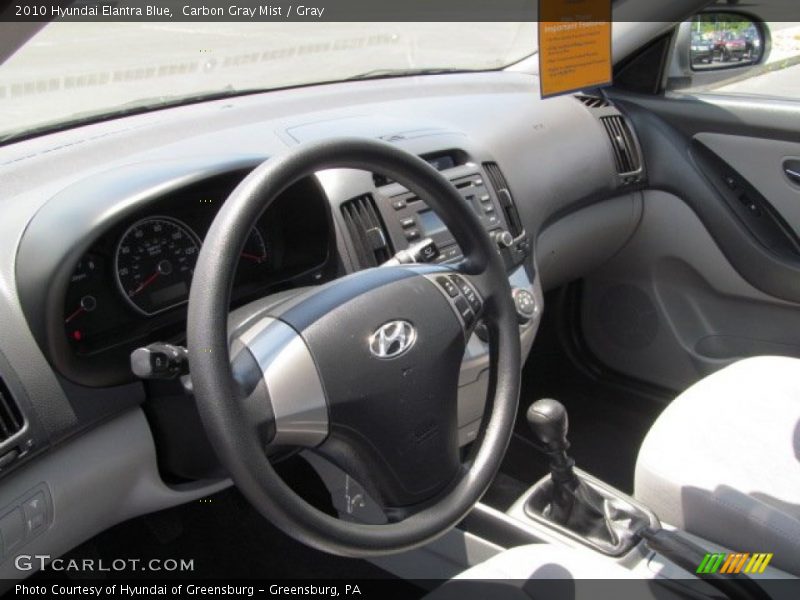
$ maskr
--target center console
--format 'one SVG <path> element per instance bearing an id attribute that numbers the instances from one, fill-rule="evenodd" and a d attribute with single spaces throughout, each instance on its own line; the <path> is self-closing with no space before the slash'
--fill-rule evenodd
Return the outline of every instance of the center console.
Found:
<path id="1" fill-rule="evenodd" d="M 502 252 L 508 269 L 521 265 L 529 254 L 530 244 L 504 177 L 496 163 L 486 162 L 480 165 L 468 160 L 463 152 L 455 150 L 423 156 L 430 164 L 442 172 L 452 183 L 464 200 L 476 214 L 489 234 L 495 241 Z M 444 263 L 461 259 L 461 252 L 452 235 L 438 216 L 428 206 L 426 201 L 397 183 L 379 175 L 375 180 L 378 192 L 375 196 L 379 211 L 384 217 L 387 233 L 396 251 L 423 238 L 431 238 L 441 252 L 436 262 Z"/>

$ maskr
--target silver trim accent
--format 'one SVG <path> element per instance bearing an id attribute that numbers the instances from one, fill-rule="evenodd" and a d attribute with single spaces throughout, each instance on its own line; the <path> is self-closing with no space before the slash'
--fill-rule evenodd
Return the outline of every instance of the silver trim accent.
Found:
<path id="1" fill-rule="evenodd" d="M 274 415 L 276 432 L 272 443 L 279 445 L 317 446 L 327 437 L 329 430 L 328 407 L 321 379 L 310 351 L 301 336 L 286 323 L 266 316 L 256 322 L 239 337 L 239 341 L 248 348 L 260 366 Z"/>
<path id="2" fill-rule="evenodd" d="M 379 359 L 388 360 L 400 357 L 412 348 L 416 342 L 417 336 L 416 328 L 409 322 L 404 320 L 392 320 L 381 325 L 369 338 L 369 348 L 372 355 Z"/>

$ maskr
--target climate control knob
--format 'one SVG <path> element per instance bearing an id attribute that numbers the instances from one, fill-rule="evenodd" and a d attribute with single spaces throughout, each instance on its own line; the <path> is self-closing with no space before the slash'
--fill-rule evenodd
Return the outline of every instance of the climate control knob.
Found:
<path id="1" fill-rule="evenodd" d="M 521 323 L 526 323 L 532 319 L 536 314 L 538 309 L 534 295 L 529 290 L 522 288 L 514 288 L 512 291 L 512 295 L 520 324 Z"/>

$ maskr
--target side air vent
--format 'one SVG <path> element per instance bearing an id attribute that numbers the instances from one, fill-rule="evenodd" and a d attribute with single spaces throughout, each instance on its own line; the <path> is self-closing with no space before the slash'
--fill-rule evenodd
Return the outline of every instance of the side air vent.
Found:
<path id="1" fill-rule="evenodd" d="M 2 379 L 0 379 L 0 442 L 7 440 L 17 433 L 23 428 L 24 422 L 20 409 Z"/>
<path id="2" fill-rule="evenodd" d="M 374 200 L 371 195 L 367 194 L 351 200 L 341 206 L 341 210 L 357 259 L 359 268 L 376 267 L 392 257 L 392 251 L 386 229 Z"/>
<path id="3" fill-rule="evenodd" d="M 630 182 L 630 177 L 637 174 L 641 171 L 642 163 L 634 137 L 624 118 L 620 115 L 601 117 L 601 121 L 609 137 L 613 151 L 618 174 Z"/>
<path id="4" fill-rule="evenodd" d="M 510 193 L 507 182 L 502 172 L 497 164 L 493 162 L 485 162 L 483 166 L 490 181 L 497 195 L 505 216 L 509 227 L 509 231 L 515 239 L 523 233 L 523 227 L 517 210 Z"/>
<path id="5" fill-rule="evenodd" d="M 576 99 L 589 108 L 605 108 L 610 106 L 610 103 L 604 98 L 599 96 L 595 96 L 580 94 L 575 96 Z"/>

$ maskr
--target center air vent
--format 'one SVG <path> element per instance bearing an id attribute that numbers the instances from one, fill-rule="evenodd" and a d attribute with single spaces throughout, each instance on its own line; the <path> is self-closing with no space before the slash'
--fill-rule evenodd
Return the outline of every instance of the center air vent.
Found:
<path id="1" fill-rule="evenodd" d="M 366 268 L 378 266 L 393 256 L 385 226 L 372 196 L 367 194 L 351 200 L 341 206 L 341 210 L 356 256 L 359 268 Z"/>
<path id="2" fill-rule="evenodd" d="M 642 163 L 637 144 L 627 123 L 622 115 L 616 115 L 599 118 L 609 137 L 613 151 L 618 174 L 628 183 L 637 180 L 642 168 Z"/>
<path id="3" fill-rule="evenodd" d="M 523 232 L 523 227 L 518 213 L 510 193 L 505 177 L 497 164 L 493 162 L 484 162 L 483 166 L 490 181 L 493 186 L 505 216 L 509 231 L 515 239 Z"/>
<path id="4" fill-rule="evenodd" d="M 0 378 L 0 442 L 7 440 L 17 433 L 22 430 L 24 422 L 20 409 L 1 378 Z"/>

